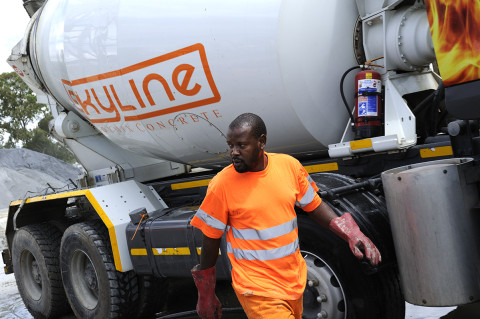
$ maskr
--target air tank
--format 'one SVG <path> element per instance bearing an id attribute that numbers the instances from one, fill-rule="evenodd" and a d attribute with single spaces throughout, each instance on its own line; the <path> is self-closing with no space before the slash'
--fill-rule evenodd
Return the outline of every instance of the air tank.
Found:
<path id="1" fill-rule="evenodd" d="M 263 118 L 268 130 L 267 150 L 300 156 L 324 154 L 328 144 L 339 142 L 347 124 L 348 115 L 341 101 L 339 82 L 344 71 L 356 63 L 353 50 L 354 28 L 358 13 L 354 1 L 300 0 L 277 1 L 149 0 L 130 1 L 114 0 L 105 1 L 87 0 L 78 1 L 48 0 L 39 14 L 29 42 L 33 66 L 45 86 L 58 103 L 86 119 L 111 141 L 138 154 L 204 167 L 223 165 L 229 160 L 225 138 L 229 123 L 242 112 L 254 112 Z M 353 81 L 345 85 L 346 94 L 353 93 Z"/>

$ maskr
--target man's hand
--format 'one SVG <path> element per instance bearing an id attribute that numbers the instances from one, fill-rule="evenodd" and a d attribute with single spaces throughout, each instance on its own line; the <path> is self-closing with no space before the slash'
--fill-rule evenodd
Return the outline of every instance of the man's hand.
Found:
<path id="1" fill-rule="evenodd" d="M 381 261 L 381 257 L 380 253 L 372 241 L 361 232 L 358 226 L 353 219 L 350 213 L 346 213 L 339 217 L 332 219 L 329 224 L 329 229 L 349 243 L 349 246 L 353 254 L 359 259 L 363 258 L 363 254 L 360 248 L 364 250 L 366 258 L 369 260 L 372 265 L 376 266 Z"/>
<path id="2" fill-rule="evenodd" d="M 215 266 L 204 270 L 197 270 L 200 265 L 196 265 L 191 271 L 194 280 L 198 290 L 198 300 L 196 308 L 198 315 L 203 319 L 220 319 L 222 314 L 222 306 L 219 300 L 215 294 L 215 284 L 216 280 L 215 271 Z"/>

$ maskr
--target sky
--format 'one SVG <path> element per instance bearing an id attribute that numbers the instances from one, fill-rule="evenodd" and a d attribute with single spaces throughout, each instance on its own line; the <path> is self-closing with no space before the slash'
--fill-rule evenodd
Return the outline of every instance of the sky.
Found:
<path id="1" fill-rule="evenodd" d="M 0 73 L 13 71 L 13 69 L 8 65 L 6 61 L 10 55 L 12 49 L 22 38 L 28 23 L 30 19 L 25 9 L 24 9 L 22 0 L 0 0 Z"/>

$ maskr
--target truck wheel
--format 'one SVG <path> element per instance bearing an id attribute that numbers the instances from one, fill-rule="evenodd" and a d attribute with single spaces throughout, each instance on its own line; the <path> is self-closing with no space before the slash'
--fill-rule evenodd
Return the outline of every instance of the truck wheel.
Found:
<path id="1" fill-rule="evenodd" d="M 136 313 L 136 318 L 140 319 L 155 318 L 157 313 L 161 312 L 167 300 L 168 290 L 168 283 L 167 279 L 163 278 L 158 278 L 148 275 L 138 276 L 138 286 L 139 290 L 138 307 Z"/>
<path id="2" fill-rule="evenodd" d="M 44 223 L 26 226 L 15 232 L 12 247 L 13 268 L 19 292 L 28 311 L 36 318 L 56 318 L 64 314 L 69 310 L 60 274 L 59 259 L 59 250 L 61 237 L 62 235 L 58 229 L 51 225 Z"/>
<path id="3" fill-rule="evenodd" d="M 301 253 L 305 260 L 307 265 L 307 284 L 303 298 L 304 307 L 303 318 L 325 318 L 342 319 L 346 318 L 347 312 L 345 306 L 345 293 L 335 273 L 324 260 L 315 254 L 310 250 L 301 250 Z"/>
<path id="4" fill-rule="evenodd" d="M 62 277 L 67 297 L 76 317 L 81 318 L 132 318 L 136 300 L 138 297 L 137 276 L 132 272 L 121 273 L 115 269 L 112 251 L 107 231 L 104 225 L 99 221 L 89 221 L 70 226 L 65 232 L 61 240 L 60 257 Z"/>
<path id="5" fill-rule="evenodd" d="M 349 319 L 358 318 L 381 319 L 387 318 L 392 319 L 404 319 L 404 303 L 397 279 L 387 270 L 371 275 L 364 273 L 360 264 L 350 251 L 346 243 L 329 231 L 320 227 L 305 216 L 298 216 L 300 243 L 301 252 L 307 264 L 307 284 L 304 294 L 304 311 L 303 318 L 320 318 Z"/>

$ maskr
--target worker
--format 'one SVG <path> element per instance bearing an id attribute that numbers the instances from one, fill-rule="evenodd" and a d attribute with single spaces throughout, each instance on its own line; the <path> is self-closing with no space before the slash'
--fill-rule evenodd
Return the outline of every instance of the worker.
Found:
<path id="1" fill-rule="evenodd" d="M 191 222 L 192 225 L 200 229 L 203 233 L 200 263 L 192 269 L 192 275 L 198 290 L 197 312 L 202 319 L 215 319 L 221 317 L 222 306 L 215 294 L 215 266 L 222 236 L 226 231 L 227 251 L 232 267 L 232 286 L 248 318 L 301 318 L 303 309 L 303 293 L 306 285 L 307 271 L 306 264 L 300 253 L 295 205 L 303 209 L 319 224 L 328 228 L 348 242 L 353 254 L 359 258 L 364 257 L 361 248 L 372 265 L 377 265 L 381 260 L 380 253 L 373 243 L 362 233 L 350 214 L 346 213 L 339 217 L 317 195 L 318 188 L 300 163 L 290 155 L 269 153 L 265 151 L 267 139 L 266 126 L 260 117 L 251 113 L 245 113 L 237 117 L 229 126 L 227 138 L 232 164 L 220 171 L 209 183 L 206 196 Z"/>

